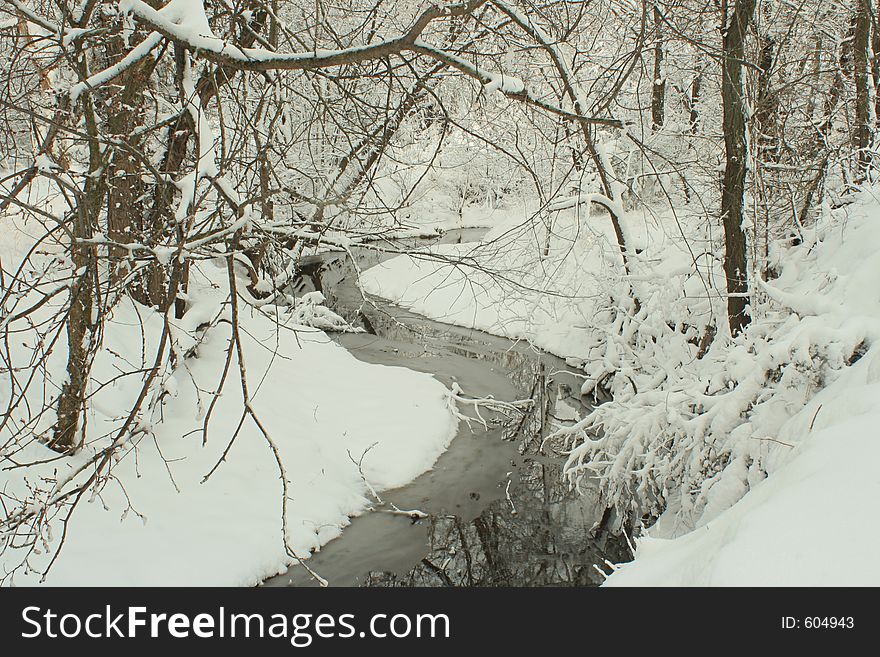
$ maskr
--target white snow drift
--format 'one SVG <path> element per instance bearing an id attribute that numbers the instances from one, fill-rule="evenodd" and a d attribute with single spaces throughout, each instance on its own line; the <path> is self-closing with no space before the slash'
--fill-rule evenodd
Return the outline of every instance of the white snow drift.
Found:
<path id="1" fill-rule="evenodd" d="M 233 357 L 227 383 L 213 411 L 205 445 L 201 429 L 220 381 L 231 334 L 223 260 L 194 265 L 188 314 L 173 323 L 174 350 L 183 357 L 178 368 L 165 367 L 153 392 L 163 397 L 154 414 L 141 420 L 137 431 L 125 439 L 109 469 L 111 480 L 98 490 L 90 489 L 78 503 L 65 532 L 60 513 L 31 554 L 24 538 L 11 537 L 0 557 L 0 569 L 7 573 L 27 559 L 28 569 L 19 569 L 7 583 L 34 584 L 63 540 L 63 548 L 44 582 L 53 585 L 253 585 L 294 563 L 282 545 L 282 479 L 270 444 L 249 418 L 222 460 L 243 410 L 237 358 Z M 252 406 L 278 451 L 289 483 L 287 510 L 288 542 L 302 558 L 340 534 L 351 518 L 371 505 L 370 486 L 379 491 L 402 485 L 431 467 L 453 437 L 457 426 L 445 387 L 427 374 L 360 362 L 321 332 L 295 323 L 309 318 L 328 319 L 314 294 L 292 312 L 269 305 L 258 310 L 242 303 L 241 330 Z M 5 446 L 0 456 L 0 486 L 8 510 L 31 489 L 39 491 L 32 504 L 39 507 L 92 454 L 108 445 L 142 385 L 141 367 L 150 367 L 162 324 L 161 315 L 125 299 L 114 308 L 93 371 L 85 448 L 73 457 L 60 457 L 37 440 Z M 51 362 L 44 389 L 50 399 L 62 381 L 66 354 L 62 343 Z M 29 244 L 21 232 L 6 231 L 4 264 Z M 32 346 L 21 344 L 11 357 L 23 360 Z M 0 389 L 0 404 L 5 408 L 9 394 L 5 377 Z M 49 428 L 51 417 L 31 432 L 32 437 Z M 86 469 L 74 481 L 90 476 Z"/>

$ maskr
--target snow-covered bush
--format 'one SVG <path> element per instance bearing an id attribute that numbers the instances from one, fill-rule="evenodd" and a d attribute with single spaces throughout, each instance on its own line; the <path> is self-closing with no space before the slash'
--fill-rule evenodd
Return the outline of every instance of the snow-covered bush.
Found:
<path id="1" fill-rule="evenodd" d="M 290 319 L 293 323 L 326 331 L 337 332 L 363 332 L 362 328 L 354 327 L 341 316 L 324 306 L 325 298 L 321 292 L 315 291 L 306 294 L 295 300 L 290 312 Z"/>
<path id="2" fill-rule="evenodd" d="M 669 508 L 676 522 L 667 530 L 675 535 L 704 524 L 742 497 L 808 432 L 824 411 L 810 403 L 817 392 L 828 386 L 869 350 L 880 332 L 880 297 L 875 293 L 880 267 L 876 206 L 855 205 L 835 211 L 828 210 L 814 227 L 803 230 L 803 243 L 776 250 L 781 276 L 770 283 L 760 282 L 764 294 L 749 330 L 734 339 L 722 333 L 701 358 L 697 331 L 656 321 L 656 317 L 680 316 L 684 295 L 675 292 L 676 278 L 653 282 L 651 296 L 642 299 L 644 305 L 628 325 L 612 326 L 606 346 L 609 354 L 603 361 L 586 365 L 591 382 L 604 375 L 615 399 L 597 407 L 573 427 L 559 431 L 574 440 L 565 473 L 574 484 L 586 477 L 597 477 L 607 502 L 616 508 L 620 518 L 654 518 Z"/>
<path id="3" fill-rule="evenodd" d="M 754 320 L 746 332 L 732 339 L 727 326 L 720 244 L 709 221 L 695 213 L 634 211 L 626 215 L 630 273 L 625 275 L 606 212 L 584 205 L 548 215 L 547 223 L 514 217 L 489 232 L 481 245 L 448 245 L 434 249 L 435 259 L 401 257 L 368 271 L 362 281 L 366 289 L 431 317 L 521 339 L 563 356 L 584 371 L 582 393 L 611 398 L 573 426 L 560 430 L 555 439 L 568 440 L 567 476 L 574 486 L 588 478 L 598 480 L 606 502 L 617 509 L 618 521 L 650 522 L 668 509 L 675 520 L 670 531 L 683 532 L 715 517 L 773 470 L 814 422 L 821 423 L 828 408 L 817 413 L 812 399 L 869 350 L 879 326 L 880 308 L 870 293 L 880 265 L 874 246 L 880 237 L 871 223 L 877 206 L 856 203 L 838 210 L 823 208 L 818 222 L 802 229 L 798 244 L 777 242 L 770 252 L 778 278 L 760 283 L 751 312 Z"/>

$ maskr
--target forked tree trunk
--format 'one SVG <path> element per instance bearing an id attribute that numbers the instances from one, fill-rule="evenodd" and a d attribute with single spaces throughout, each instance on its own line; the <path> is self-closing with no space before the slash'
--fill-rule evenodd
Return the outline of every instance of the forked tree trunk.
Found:
<path id="1" fill-rule="evenodd" d="M 106 234 L 112 241 L 122 244 L 143 240 L 143 215 L 141 201 L 145 189 L 137 169 L 139 164 L 133 155 L 139 145 L 136 130 L 142 123 L 143 97 L 154 63 L 151 58 L 146 58 L 107 86 L 107 97 L 102 101 L 96 101 L 89 95 L 83 97 L 86 131 L 89 136 L 89 170 L 96 171 L 105 168 L 112 172 L 109 176 L 89 177 L 72 219 L 70 254 L 77 275 L 70 291 L 70 308 L 67 320 L 68 355 L 65 380 L 58 398 L 51 446 L 59 451 L 72 452 L 80 448 L 85 432 L 85 408 L 92 358 L 100 335 L 101 309 L 109 303 L 101 297 L 110 291 L 100 286 L 97 247 L 86 244 L 98 230 L 102 212 L 106 207 Z M 118 283 L 128 275 L 128 249 L 112 246 L 108 248 L 110 285 Z M 127 53 L 127 47 L 121 36 L 108 38 L 103 54 L 105 67 L 114 65 Z M 106 162 L 101 132 L 106 132 L 127 145 L 113 147 Z M 129 285 L 129 290 L 138 300 L 149 302 L 139 284 Z M 97 112 L 95 102 L 105 102 L 112 110 L 106 106 Z M 98 124 L 101 115 L 107 116 L 103 131 Z M 81 63 L 81 76 L 87 76 L 85 65 Z"/>
<path id="2" fill-rule="evenodd" d="M 728 321 L 732 335 L 737 335 L 748 325 L 751 319 L 747 309 L 748 299 L 748 288 L 746 238 L 743 227 L 745 182 L 747 169 L 747 150 L 746 127 L 743 103 L 744 97 L 743 72 L 746 32 L 755 11 L 756 0 L 736 0 L 734 9 L 722 33 L 722 87 L 723 125 L 726 153 L 726 158 L 721 201 L 721 210 L 725 239 L 724 267 L 728 294 Z"/>

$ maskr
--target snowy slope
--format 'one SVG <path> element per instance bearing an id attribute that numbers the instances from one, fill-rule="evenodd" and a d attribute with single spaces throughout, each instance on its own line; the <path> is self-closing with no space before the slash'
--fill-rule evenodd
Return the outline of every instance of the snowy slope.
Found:
<path id="1" fill-rule="evenodd" d="M 803 244 L 786 253 L 786 266 L 769 289 L 772 303 L 783 315 L 756 321 L 753 330 L 771 336 L 766 349 L 790 354 L 790 364 L 776 354 L 776 362 L 784 368 L 822 374 L 821 388 L 811 397 L 809 389 L 796 385 L 752 409 L 749 426 L 752 437 L 767 436 L 763 441 L 751 439 L 750 444 L 764 443 L 767 478 L 752 486 L 743 498 L 719 514 L 710 513 L 694 531 L 673 539 L 673 514 L 669 513 L 637 543 L 636 559 L 612 575 L 606 585 L 820 585 L 851 586 L 880 584 L 880 558 L 876 549 L 880 536 L 874 517 L 880 494 L 880 354 L 877 343 L 880 330 L 880 204 L 866 191 L 853 205 L 828 213 Z"/>
<path id="2" fill-rule="evenodd" d="M 637 541 L 635 562 L 621 566 L 606 582 L 606 586 L 875 586 L 880 585 L 880 560 L 875 547 L 880 536 L 874 518 L 880 494 L 880 386 L 880 360 L 875 355 L 869 368 L 872 383 L 864 390 L 874 396 L 874 408 L 862 415 L 842 419 L 832 427 L 812 433 L 792 456 L 792 461 L 755 487 L 736 504 L 709 523 L 677 539 L 642 538 Z"/>
<path id="3" fill-rule="evenodd" d="M 486 331 L 514 339 L 524 339 L 560 357 L 588 358 L 593 340 L 594 317 L 598 304 L 620 283 L 620 256 L 609 218 L 604 212 L 581 205 L 578 209 L 554 213 L 548 226 L 531 218 L 521 209 L 502 215 L 480 243 L 451 244 L 432 247 L 430 254 L 400 255 L 364 272 L 361 282 L 364 290 L 436 320 Z M 687 264 L 686 252 L 647 216 L 630 216 L 629 233 L 635 246 L 645 245 L 647 232 L 652 232 L 651 254 L 663 253 L 663 260 L 652 260 L 647 251 L 641 257 L 644 267 L 659 277 L 682 269 L 682 263 Z"/>
<path id="4" fill-rule="evenodd" d="M 269 442 L 248 418 L 224 460 L 205 483 L 202 479 L 219 463 L 243 411 L 236 357 L 221 397 L 214 409 L 205 445 L 200 430 L 221 377 L 231 332 L 228 322 L 220 321 L 205 334 L 197 326 L 215 316 L 228 317 L 226 273 L 221 260 L 195 264 L 190 289 L 190 311 L 174 328 L 177 352 L 195 347 L 198 354 L 162 374 L 163 400 L 154 414 L 142 421 L 142 432 L 127 441 L 110 470 L 111 478 L 99 492 L 84 496 L 72 516 L 62 550 L 45 583 L 52 585 L 252 585 L 285 569 L 292 562 L 282 545 L 282 490 L 279 470 Z M 450 410 L 447 389 L 431 376 L 409 370 L 362 363 L 330 340 L 323 332 L 297 325 L 283 310 L 264 305 L 262 313 L 243 305 L 241 321 L 245 361 L 253 408 L 279 452 L 289 484 L 288 539 L 297 555 L 305 556 L 341 533 L 351 516 L 364 512 L 372 502 L 368 485 L 379 491 L 403 484 L 430 468 L 455 434 L 457 421 Z M 116 376 L 120 371 L 133 371 L 152 359 L 163 320 L 157 313 L 124 299 L 108 321 L 103 347 L 94 363 L 86 447 L 78 455 L 60 458 L 36 440 L 17 446 L 4 445 L 0 484 L 7 505 L 26 496 L 30 487 L 47 490 L 104 446 L 140 389 L 141 375 Z M 63 537 L 60 514 L 28 560 L 31 567 L 42 571 Z M 27 556 L 27 548 L 8 548 L 0 556 L 0 569 L 9 572 Z M 63 377 L 63 343 L 47 378 L 48 395 Z M 4 255 L 13 255 L 29 242 L 20 233 L 5 240 Z M 38 584 L 39 575 L 19 570 L 8 584 Z M 9 392 L 0 386 L 0 403 L 5 405 Z M 23 344 L 16 357 L 27 358 L 27 346 Z M 10 466 L 15 463 L 38 463 L 24 468 Z M 363 477 L 355 462 L 362 458 Z"/>

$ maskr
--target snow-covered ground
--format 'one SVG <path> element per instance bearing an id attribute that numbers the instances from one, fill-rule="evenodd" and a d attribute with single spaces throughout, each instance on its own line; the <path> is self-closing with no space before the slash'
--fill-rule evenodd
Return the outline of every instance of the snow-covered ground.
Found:
<path id="1" fill-rule="evenodd" d="M 247 417 L 226 458 L 204 483 L 203 479 L 219 463 L 243 410 L 237 358 L 233 357 L 227 382 L 212 414 L 206 445 L 201 430 L 221 377 L 231 334 L 225 264 L 221 260 L 200 262 L 193 270 L 188 314 L 173 323 L 174 346 L 179 355 L 195 349 L 181 367 L 165 369 L 154 392 L 164 396 L 153 416 L 143 419 L 134 438 L 127 438 L 110 470 L 111 480 L 97 493 L 83 496 L 64 534 L 60 515 L 29 557 L 30 568 L 42 570 L 63 538 L 63 547 L 45 582 L 51 585 L 253 585 L 293 563 L 282 544 L 282 488 L 278 465 L 268 440 Z M 305 556 L 341 533 L 351 517 L 365 511 L 373 501 L 370 491 L 400 486 L 430 468 L 454 436 L 457 426 L 445 387 L 431 376 L 405 369 L 362 363 L 319 331 L 293 323 L 301 314 L 266 305 L 260 311 L 242 304 L 240 321 L 252 407 L 277 450 L 289 483 L 287 510 L 288 541 L 298 556 Z M 32 503 L 36 509 L 83 462 L 105 446 L 142 386 L 142 367 L 151 367 L 163 321 L 157 313 L 124 299 L 116 306 L 106 326 L 104 343 L 94 364 L 86 447 L 73 457 L 61 457 L 37 441 L 4 446 L 0 484 L 8 510 L 12 499 L 28 497 L 28 489 L 40 489 Z M 41 393 L 51 398 L 63 378 L 65 351 L 63 338 L 46 374 L 46 386 L 36 386 L 31 401 L 42 404 Z M 25 226 L 4 233 L 2 260 L 6 267 L 29 246 Z M 22 562 L 27 550 L 9 547 L 0 554 L 0 569 L 7 572 Z M 24 331 L 12 357 L 26 363 L 31 335 Z M 38 584 L 39 574 L 19 570 L 8 584 Z M 0 385 L 0 404 L 5 408 L 10 390 Z M 205 334 L 199 325 L 214 320 L 214 326 Z M 52 425 L 50 416 L 32 434 Z"/>
<path id="2" fill-rule="evenodd" d="M 570 478 L 599 474 L 611 503 L 640 505 L 661 495 L 668 511 L 636 542 L 636 561 L 616 568 L 607 585 L 879 584 L 880 564 L 870 547 L 879 539 L 870 515 L 880 490 L 876 468 L 880 420 L 880 294 L 880 202 L 866 191 L 841 209 L 824 208 L 816 224 L 802 230 L 798 241 L 771 254 L 780 275 L 760 287 L 750 330 L 733 340 L 721 330 L 706 354 L 697 355 L 703 328 L 724 313 L 718 262 L 704 225 L 643 212 L 627 216 L 631 275 L 625 278 L 607 216 L 602 211 L 554 212 L 552 224 L 530 222 L 525 210 L 512 210 L 477 244 L 440 245 L 418 256 L 399 256 L 364 273 L 363 287 L 433 318 L 525 340 L 584 366 L 584 391 L 603 381 L 616 395 L 573 428 Z M 105 487 L 82 498 L 64 536 L 60 515 L 28 558 L 32 569 L 44 569 L 63 536 L 64 546 L 46 581 L 50 584 L 156 584 L 249 585 L 283 570 L 292 560 L 281 544 L 282 486 L 273 445 L 288 478 L 287 539 L 302 557 L 339 535 L 351 517 L 370 507 L 371 493 L 406 483 L 432 466 L 454 435 L 457 425 L 446 389 L 431 376 L 359 362 L 319 331 L 298 324 L 321 314 L 319 299 L 311 296 L 292 309 L 242 304 L 241 333 L 252 406 L 268 437 L 247 417 L 224 462 L 222 457 L 243 410 L 236 357 L 211 419 L 206 445 L 201 430 L 223 371 L 231 334 L 225 265 L 222 259 L 194 264 L 186 317 L 172 321 L 173 346 L 184 366 L 165 367 L 152 393 L 163 398 L 119 452 Z M 31 497 L 36 508 L 89 457 L 105 447 L 137 394 L 163 328 L 160 315 L 125 299 L 113 309 L 93 372 L 86 448 L 73 457 L 60 457 L 37 441 L 4 447 L 0 484 L 6 501 Z M 4 267 L 20 258 L 32 242 L 28 227 L 12 215 L 0 241 Z M 36 405 L 51 401 L 63 379 L 65 351 L 61 340 L 31 401 Z M 9 348 L 13 360 L 23 365 L 39 349 L 26 329 Z M 627 283 L 641 300 L 639 312 L 615 313 L 613 304 L 625 302 Z M 0 566 L 9 571 L 27 556 L 24 548 L 3 551 Z M 19 570 L 13 583 L 36 584 L 39 574 Z M 51 428 L 52 415 L 47 413 L 33 435 Z M 34 261 L 51 263 L 56 255 L 50 247 Z M 590 464 L 596 452 L 607 457 L 595 471 Z M 39 312 L 48 317 L 57 309 L 55 299 Z M 9 390 L 0 386 L 0 405 L 7 405 Z"/>
<path id="3" fill-rule="evenodd" d="M 880 495 L 880 476 L 877 469 L 880 455 L 880 360 L 875 353 L 864 365 L 856 365 L 860 400 L 848 400 L 839 390 L 816 398 L 835 405 L 839 416 L 826 428 L 816 428 L 802 435 L 803 442 L 791 448 L 790 461 L 752 489 L 742 499 L 712 521 L 677 539 L 637 538 L 635 562 L 625 564 L 605 582 L 610 586 L 877 586 L 880 582 L 880 559 L 875 548 L 880 535 L 873 520 Z"/>
<path id="4" fill-rule="evenodd" d="M 866 191 L 851 205 L 827 214 L 804 243 L 790 250 L 781 277 L 764 286 L 780 314 L 757 322 L 755 329 L 770 335 L 764 351 L 782 371 L 782 380 L 794 369 L 823 375 L 815 395 L 812 386 L 791 385 L 790 395 L 776 394 L 775 405 L 758 403 L 748 419 L 753 438 L 763 435 L 767 450 L 764 465 L 769 477 L 752 485 L 742 499 L 720 513 L 710 513 L 694 531 L 672 539 L 660 537 L 677 534 L 670 526 L 674 513 L 662 518 L 655 529 L 637 541 L 636 558 L 609 578 L 608 585 L 652 585 L 875 586 L 880 584 L 880 558 L 875 547 L 880 537 L 874 517 L 880 490 L 880 354 L 877 344 L 880 332 L 880 202 Z"/>
<path id="5" fill-rule="evenodd" d="M 526 209 L 521 207 L 502 214 L 480 243 L 449 244 L 433 247 L 428 255 L 404 255 L 387 261 L 365 272 L 361 282 L 364 290 L 436 320 L 483 330 L 512 339 L 525 339 L 545 350 L 564 358 L 589 356 L 596 301 L 620 279 L 620 262 L 607 214 L 595 209 L 591 213 L 582 206 L 579 212 L 569 211 L 552 214 L 551 237 L 548 243 L 545 223 L 534 220 Z M 664 252 L 665 259 L 652 264 L 663 272 L 681 268 L 682 254 L 675 243 L 656 230 L 659 241 L 651 244 L 654 253 Z M 650 219 L 646 217 L 631 217 L 630 233 L 635 244 L 644 242 Z"/>
<path id="6" fill-rule="evenodd" d="M 703 327 L 724 311 L 717 260 L 712 264 L 710 241 L 689 225 L 666 219 L 628 218 L 631 245 L 640 251 L 633 259 L 633 288 L 643 303 L 636 330 L 602 313 L 621 269 L 604 215 L 555 223 L 547 256 L 537 257 L 546 244 L 540 230 L 515 230 L 516 218 L 489 233 L 483 243 L 440 247 L 437 253 L 451 261 L 401 256 L 365 273 L 364 289 L 437 319 L 528 340 L 559 355 L 584 362 L 588 374 L 584 388 L 591 391 L 601 373 L 609 374 L 616 401 L 599 407 L 570 433 L 577 438 L 567 472 L 573 480 L 596 473 L 602 480 L 611 503 L 641 508 L 662 496 L 668 511 L 638 540 L 636 560 L 616 569 L 608 585 L 877 585 L 880 581 L 880 561 L 872 547 L 880 538 L 871 516 L 880 494 L 880 358 L 875 345 L 880 332 L 880 202 L 865 192 L 837 211 L 826 208 L 793 246 L 778 248 L 771 261 L 781 264 L 780 276 L 761 286 L 749 331 L 733 341 L 722 329 L 706 355 L 697 353 Z M 691 249 L 675 235 L 688 234 Z M 593 470 L 591 454 L 603 461 Z M 624 353 L 621 344 L 636 345 Z"/>

